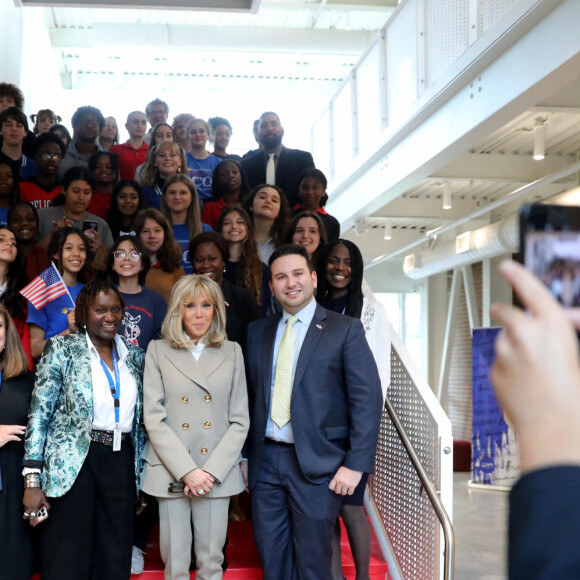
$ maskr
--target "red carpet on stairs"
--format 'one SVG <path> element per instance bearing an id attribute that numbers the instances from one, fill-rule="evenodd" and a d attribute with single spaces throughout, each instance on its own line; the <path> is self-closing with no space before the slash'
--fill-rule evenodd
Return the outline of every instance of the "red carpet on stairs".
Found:
<path id="1" fill-rule="evenodd" d="M 230 522 L 228 532 L 229 544 L 227 549 L 228 569 L 224 575 L 224 580 L 259 580 L 263 578 L 253 539 L 252 522 L 248 520 L 239 522 Z M 152 532 L 145 559 L 145 571 L 140 575 L 131 577 L 137 580 L 163 580 L 163 564 L 160 556 L 158 542 L 158 531 L 156 527 Z M 385 580 L 387 572 L 387 566 L 380 555 L 376 540 L 373 534 L 370 580 Z M 355 580 L 355 569 L 346 533 L 343 526 L 342 535 L 342 549 L 343 569 L 346 580 Z M 191 572 L 191 579 L 195 579 L 195 572 Z"/>
<path id="2" fill-rule="evenodd" d="M 252 522 L 248 521 L 230 522 L 228 531 L 229 543 L 227 550 L 227 555 L 229 566 L 224 576 L 224 580 L 262 580 L 262 573 L 253 539 Z M 163 580 L 163 564 L 160 556 L 158 540 L 158 530 L 156 526 L 152 531 L 145 558 L 145 571 L 140 575 L 130 576 L 136 580 Z M 373 533 L 372 540 L 372 550 L 370 576 L 370 580 L 385 580 L 387 576 L 387 566 L 381 557 L 376 538 Z M 346 580 L 355 580 L 355 569 L 346 532 L 343 526 L 342 531 L 342 553 L 343 569 Z M 41 580 L 38 574 L 33 577 L 33 580 Z M 195 572 L 191 572 L 191 579 L 195 579 Z"/>

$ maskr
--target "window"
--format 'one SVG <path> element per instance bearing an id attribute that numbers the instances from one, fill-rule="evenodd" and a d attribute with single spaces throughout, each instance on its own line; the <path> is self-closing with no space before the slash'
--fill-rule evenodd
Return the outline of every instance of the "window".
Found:
<path id="1" fill-rule="evenodd" d="M 420 291 L 415 292 L 385 293 L 375 293 L 374 297 L 384 305 L 390 322 L 394 329 L 399 335 L 406 346 L 413 360 L 419 369 L 426 375 L 426 358 L 423 354 L 427 351 L 422 346 L 423 342 L 422 331 L 422 296 Z"/>

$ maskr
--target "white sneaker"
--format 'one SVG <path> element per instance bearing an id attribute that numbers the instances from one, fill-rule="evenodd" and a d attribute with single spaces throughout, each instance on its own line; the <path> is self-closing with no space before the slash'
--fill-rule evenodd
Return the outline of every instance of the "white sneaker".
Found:
<path id="1" fill-rule="evenodd" d="M 131 572 L 132 575 L 138 575 L 144 572 L 144 553 L 141 549 L 136 546 L 132 546 Z"/>

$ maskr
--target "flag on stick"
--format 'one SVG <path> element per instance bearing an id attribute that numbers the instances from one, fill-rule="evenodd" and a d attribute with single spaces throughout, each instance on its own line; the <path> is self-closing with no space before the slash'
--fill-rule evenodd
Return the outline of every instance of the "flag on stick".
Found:
<path id="1" fill-rule="evenodd" d="M 65 294 L 68 294 L 74 308 L 75 304 L 60 274 L 53 263 L 49 267 L 39 274 L 36 278 L 20 291 L 20 294 L 27 298 L 36 309 L 40 309 L 48 303 Z"/>

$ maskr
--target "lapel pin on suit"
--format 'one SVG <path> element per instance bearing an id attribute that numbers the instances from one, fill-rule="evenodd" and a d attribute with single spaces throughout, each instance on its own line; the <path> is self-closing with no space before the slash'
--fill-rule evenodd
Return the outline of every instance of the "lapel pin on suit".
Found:
<path id="1" fill-rule="evenodd" d="M 323 325 L 317 324 L 316 323 L 316 328 L 320 330 L 322 330 L 323 327 L 321 326 Z"/>

